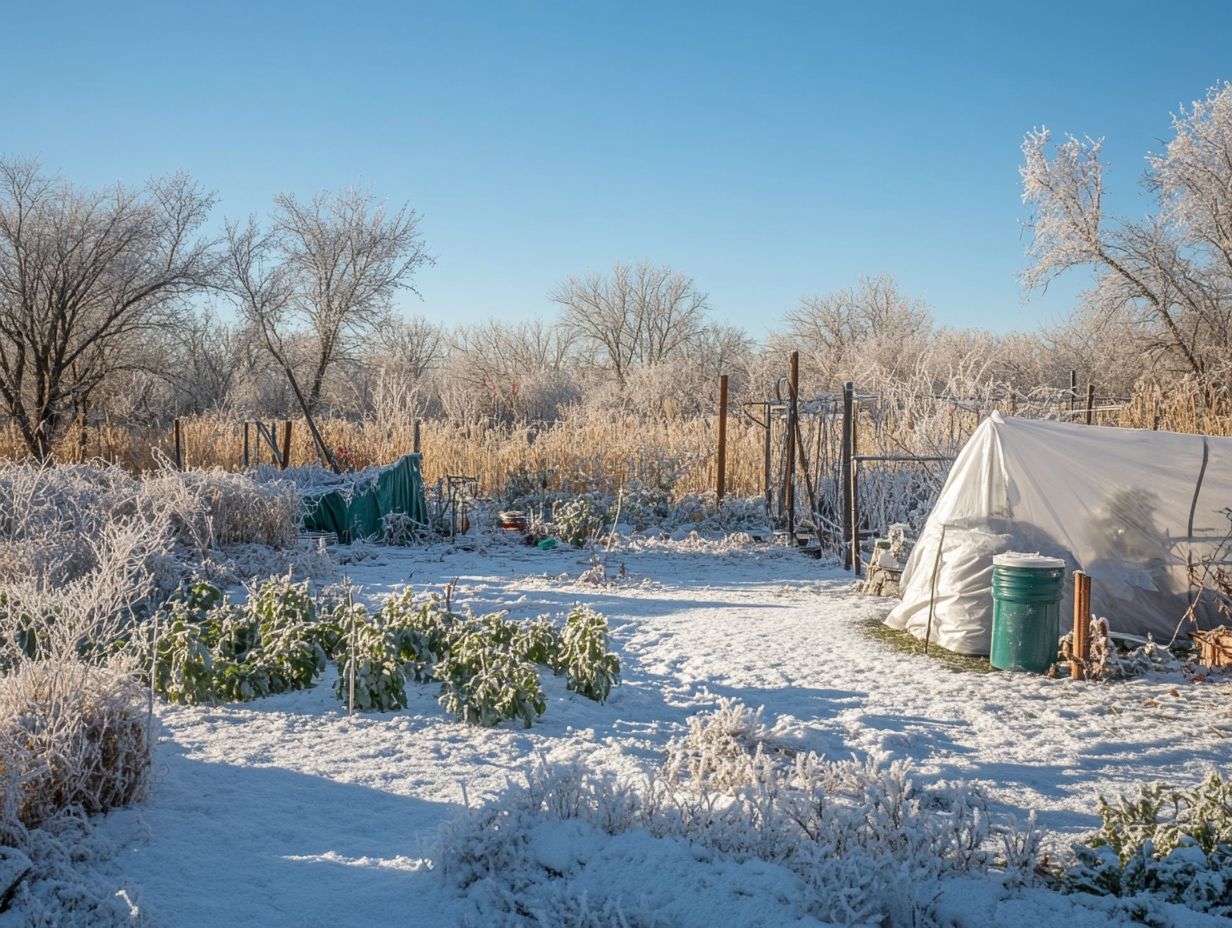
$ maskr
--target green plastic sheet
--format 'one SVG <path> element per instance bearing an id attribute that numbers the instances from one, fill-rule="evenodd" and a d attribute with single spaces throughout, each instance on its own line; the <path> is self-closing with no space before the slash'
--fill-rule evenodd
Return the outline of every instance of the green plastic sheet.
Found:
<path id="1" fill-rule="evenodd" d="M 407 454 L 394 463 L 378 469 L 369 469 L 354 475 L 354 482 L 347 488 L 326 489 L 306 499 L 308 512 L 304 520 L 304 530 L 311 532 L 334 532 L 341 543 L 350 543 L 360 538 L 379 536 L 382 532 L 382 518 L 389 513 L 401 513 L 422 524 L 429 523 L 421 469 L 421 454 Z"/>

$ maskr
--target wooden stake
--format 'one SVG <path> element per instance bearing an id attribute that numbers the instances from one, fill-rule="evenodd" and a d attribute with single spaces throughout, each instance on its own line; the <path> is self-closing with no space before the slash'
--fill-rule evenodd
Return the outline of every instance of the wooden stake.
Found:
<path id="1" fill-rule="evenodd" d="M 249 421 L 245 420 L 242 425 L 242 465 L 246 470 L 250 465 L 250 425 Z"/>
<path id="2" fill-rule="evenodd" d="M 285 420 L 284 425 L 280 465 L 280 470 L 285 470 L 289 465 L 289 460 L 291 444 L 292 424 L 292 420 Z"/>
<path id="3" fill-rule="evenodd" d="M 184 461 L 182 439 L 181 423 L 180 418 L 176 417 L 173 424 L 174 436 L 174 458 L 176 469 L 182 471 L 184 468 Z"/>
<path id="4" fill-rule="evenodd" d="M 1093 419 L 1093 415 L 1095 386 L 1092 382 L 1087 385 L 1085 409 L 1085 423 L 1091 426 Z"/>
<path id="5" fill-rule="evenodd" d="M 421 420 L 417 418 L 413 421 L 412 440 L 412 452 L 416 454 L 421 453 Z"/>
<path id="6" fill-rule="evenodd" d="M 726 434 L 728 403 L 728 375 L 723 373 L 720 377 L 717 464 L 716 495 L 718 504 L 722 503 L 725 495 L 726 457 Z"/>
<path id="7" fill-rule="evenodd" d="M 348 679 L 348 715 L 353 715 L 355 708 L 356 668 L 356 641 L 357 623 L 354 612 L 353 591 L 349 584 L 349 578 L 345 581 L 347 585 L 348 607 L 347 614 L 349 626 L 348 663 L 347 667 Z"/>
<path id="8" fill-rule="evenodd" d="M 1074 571 L 1074 617 L 1071 674 L 1072 679 L 1085 679 L 1085 669 L 1089 656 L 1089 641 L 1091 610 L 1091 577 L 1081 571 Z"/>

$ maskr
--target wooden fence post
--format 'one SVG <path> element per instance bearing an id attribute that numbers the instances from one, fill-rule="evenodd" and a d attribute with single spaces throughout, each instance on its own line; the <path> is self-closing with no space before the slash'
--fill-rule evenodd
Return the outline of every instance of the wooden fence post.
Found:
<path id="1" fill-rule="evenodd" d="M 284 428 L 280 466 L 280 470 L 285 470 L 289 465 L 289 459 L 291 446 L 292 424 L 291 420 L 284 421 Z"/>
<path id="2" fill-rule="evenodd" d="M 417 418 L 413 421 L 412 434 L 412 452 L 416 454 L 421 453 L 421 420 Z"/>
<path id="3" fill-rule="evenodd" d="M 1091 608 L 1091 577 L 1081 571 L 1074 571 L 1074 616 L 1071 670 L 1071 678 L 1076 679 L 1085 679 L 1085 669 L 1089 656 L 1089 643 Z"/>
<path id="4" fill-rule="evenodd" d="M 1094 398 L 1095 394 L 1095 386 L 1092 382 L 1087 385 L 1085 408 L 1085 423 L 1090 426 L 1093 421 Z"/>
<path id="5" fill-rule="evenodd" d="M 246 470 L 250 465 L 250 425 L 249 421 L 245 420 L 242 425 L 242 465 Z"/>
<path id="6" fill-rule="evenodd" d="M 182 440 L 181 421 L 178 417 L 173 421 L 174 439 L 174 458 L 176 469 L 182 471 L 184 468 L 184 460 Z"/>
<path id="7" fill-rule="evenodd" d="M 725 494 L 726 448 L 726 433 L 728 402 L 728 375 L 723 373 L 720 377 L 719 402 L 716 493 L 717 503 L 721 505 Z"/>

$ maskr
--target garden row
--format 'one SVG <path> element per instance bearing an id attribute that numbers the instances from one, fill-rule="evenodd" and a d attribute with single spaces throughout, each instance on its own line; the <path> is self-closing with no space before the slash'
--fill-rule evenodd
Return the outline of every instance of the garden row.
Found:
<path id="1" fill-rule="evenodd" d="M 151 689 L 173 702 L 191 704 L 244 700 L 309 687 L 330 661 L 337 665 L 336 693 L 353 709 L 387 711 L 405 707 L 407 682 L 440 683 L 440 704 L 464 721 L 485 725 L 516 718 L 529 727 L 547 708 L 540 678 L 541 667 L 566 677 L 568 689 L 603 703 L 619 679 L 619 658 L 610 652 L 607 620 L 585 607 L 576 607 L 560 625 L 545 616 L 519 623 L 496 613 L 477 617 L 456 613 L 438 596 L 416 603 L 409 590 L 388 599 L 374 612 L 355 600 L 352 589 L 334 588 L 314 598 L 307 583 L 274 578 L 254 589 L 245 604 L 232 603 L 217 587 L 200 581 L 178 591 L 156 614 L 138 628 L 131 641 L 142 668 L 149 668 Z"/>

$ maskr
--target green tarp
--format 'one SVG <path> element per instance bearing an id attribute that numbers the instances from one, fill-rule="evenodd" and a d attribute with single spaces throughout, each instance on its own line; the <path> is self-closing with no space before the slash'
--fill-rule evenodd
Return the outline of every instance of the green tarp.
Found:
<path id="1" fill-rule="evenodd" d="M 388 513 L 401 513 L 422 524 L 429 523 L 421 470 L 421 454 L 407 454 L 393 464 L 377 469 L 369 469 L 352 476 L 352 480 L 342 487 L 327 488 L 307 498 L 308 513 L 304 521 L 304 530 L 312 532 L 333 532 L 343 544 L 361 538 L 382 535 L 382 518 Z"/>

